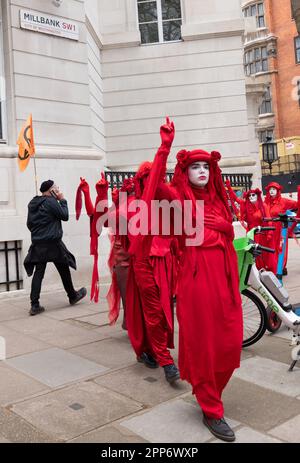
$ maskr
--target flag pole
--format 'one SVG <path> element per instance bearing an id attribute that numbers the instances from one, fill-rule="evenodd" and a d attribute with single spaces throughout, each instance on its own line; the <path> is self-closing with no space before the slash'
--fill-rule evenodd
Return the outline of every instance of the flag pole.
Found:
<path id="1" fill-rule="evenodd" d="M 38 189 L 37 178 L 37 174 L 36 163 L 35 156 L 33 156 L 34 168 L 35 183 L 36 195 L 38 195 Z"/>

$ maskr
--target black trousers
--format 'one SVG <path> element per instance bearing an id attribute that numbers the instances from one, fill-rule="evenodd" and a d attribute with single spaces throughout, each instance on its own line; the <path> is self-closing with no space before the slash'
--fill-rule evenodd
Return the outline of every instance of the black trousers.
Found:
<path id="1" fill-rule="evenodd" d="M 35 271 L 32 279 L 30 299 L 31 299 L 31 304 L 38 304 L 39 302 L 41 287 L 45 272 L 47 263 L 39 263 L 35 265 Z M 60 275 L 65 290 L 67 294 L 70 299 L 75 298 L 76 292 L 73 286 L 69 265 L 60 263 L 54 263 Z"/>

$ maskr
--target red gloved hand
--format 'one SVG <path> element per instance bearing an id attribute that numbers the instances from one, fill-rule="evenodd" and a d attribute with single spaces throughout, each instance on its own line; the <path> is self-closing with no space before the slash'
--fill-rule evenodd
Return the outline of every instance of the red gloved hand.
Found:
<path id="1" fill-rule="evenodd" d="M 89 186 L 86 180 L 84 179 L 86 178 L 80 177 L 81 182 L 80 183 L 79 187 L 84 193 L 88 193 L 89 191 Z"/>
<path id="2" fill-rule="evenodd" d="M 115 186 L 112 191 L 112 200 L 114 204 L 117 204 L 119 199 L 119 191 Z"/>
<path id="3" fill-rule="evenodd" d="M 162 144 L 163 145 L 169 148 L 171 147 L 174 139 L 175 134 L 175 130 L 174 123 L 170 121 L 169 117 L 166 118 L 166 123 L 160 127 L 160 133 Z"/>
<path id="4" fill-rule="evenodd" d="M 103 196 L 104 195 L 107 193 L 109 186 L 108 182 L 107 181 L 103 172 L 101 174 L 101 178 L 96 184 L 96 190 L 98 194 L 99 195 Z"/>
<path id="5" fill-rule="evenodd" d="M 231 187 L 231 183 L 229 179 L 226 179 L 225 182 L 226 187 L 229 188 Z"/>

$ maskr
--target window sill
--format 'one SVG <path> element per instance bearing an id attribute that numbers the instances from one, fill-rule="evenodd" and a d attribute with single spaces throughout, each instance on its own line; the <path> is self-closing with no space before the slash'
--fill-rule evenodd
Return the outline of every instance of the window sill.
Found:
<path id="1" fill-rule="evenodd" d="M 170 44 L 183 42 L 183 39 L 179 39 L 181 40 L 168 41 L 160 42 L 142 43 L 139 45 L 143 46 L 160 45 Z"/>
<path id="2" fill-rule="evenodd" d="M 275 116 L 275 114 L 273 113 L 265 113 L 263 114 L 259 114 L 258 118 L 261 119 L 266 118 L 270 118 Z"/>

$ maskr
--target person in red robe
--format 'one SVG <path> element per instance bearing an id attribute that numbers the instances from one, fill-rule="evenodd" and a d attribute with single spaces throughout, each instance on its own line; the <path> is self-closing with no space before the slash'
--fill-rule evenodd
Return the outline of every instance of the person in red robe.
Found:
<path id="1" fill-rule="evenodd" d="M 279 214 L 285 213 L 288 210 L 298 210 L 300 202 L 299 198 L 300 196 L 300 190 L 298 186 L 298 201 L 287 198 L 282 197 L 282 186 L 276 182 L 271 182 L 266 188 L 267 193 L 265 199 L 265 204 L 269 209 L 270 217 L 275 218 L 279 216 Z M 274 273 L 277 273 L 277 269 L 279 256 L 282 250 L 282 224 L 279 222 L 275 222 L 274 225 L 276 229 L 274 233 L 274 247 L 276 252 L 274 253 L 275 269 L 276 269 Z M 288 247 L 288 240 L 287 240 L 284 259 L 284 263 L 283 274 L 286 275 L 287 273 Z"/>
<path id="2" fill-rule="evenodd" d="M 128 235 L 120 235 L 118 221 L 120 208 L 119 197 L 119 192 L 125 192 L 129 195 L 133 194 L 134 189 L 133 178 L 125 179 L 120 190 L 114 188 L 112 192 L 112 198 L 114 206 L 109 211 L 107 207 L 103 207 L 97 212 L 97 206 L 102 200 L 108 207 L 108 183 L 102 172 L 101 178 L 96 185 L 97 196 L 94 207 L 91 199 L 89 186 L 85 179 L 82 177 L 76 195 L 76 218 L 79 219 L 81 213 L 82 201 L 82 194 L 84 195 L 85 205 L 87 214 L 90 218 L 90 235 L 91 239 L 90 250 L 91 255 L 94 255 L 94 264 L 91 291 L 91 299 L 98 303 L 99 293 L 98 254 L 98 244 L 99 232 L 103 231 L 97 228 L 97 221 L 107 212 L 107 219 L 103 224 L 104 227 L 109 227 L 109 222 L 108 217 L 115 215 L 115 222 L 116 226 L 114 230 L 110 230 L 110 237 L 111 247 L 108 264 L 111 274 L 111 285 L 108 292 L 107 297 L 109 308 L 109 321 L 112 326 L 118 319 L 120 311 L 120 302 L 122 298 L 123 314 L 122 328 L 126 331 L 126 289 L 130 256 L 128 252 L 129 244 Z"/>
<path id="3" fill-rule="evenodd" d="M 173 302 L 175 279 L 176 260 L 174 238 L 165 235 L 159 230 L 156 236 L 129 235 L 131 243 L 129 250 L 132 257 L 128 278 L 126 297 L 126 314 L 128 334 L 138 360 L 149 367 L 163 366 L 166 379 L 170 384 L 179 379 L 179 373 L 169 349 L 174 348 L 174 325 Z M 165 171 L 157 171 L 152 168 L 152 163 L 146 161 L 140 167 L 134 179 L 135 185 L 135 198 L 148 204 L 147 196 L 149 191 L 153 189 L 152 183 L 164 179 Z M 161 127 L 161 145 L 157 152 L 169 154 L 175 132 L 168 122 Z M 129 215 L 129 222 L 135 214 Z M 148 176 L 151 172 L 151 182 Z M 151 212 L 149 217 L 151 222 Z"/>
<path id="4" fill-rule="evenodd" d="M 119 190 L 115 188 L 112 192 L 112 199 L 115 207 L 113 209 L 109 214 L 116 214 L 116 229 L 111 231 L 110 230 L 111 249 L 108 261 L 108 266 L 110 270 L 112 279 L 110 288 L 107 295 L 107 299 L 109 307 L 109 321 L 112 326 L 118 319 L 120 311 L 120 301 L 122 298 L 123 314 L 122 328 L 127 331 L 126 314 L 126 293 L 128 274 L 130 263 L 130 255 L 128 251 L 130 243 L 129 238 L 127 234 L 121 234 L 119 228 L 119 218 L 123 210 L 123 203 L 120 204 L 120 193 L 125 193 L 132 198 L 134 194 L 134 183 L 132 178 L 124 180 L 122 187 Z M 128 202 L 124 207 L 128 208 Z M 107 221 L 104 225 L 108 225 Z"/>
<path id="5" fill-rule="evenodd" d="M 193 386 L 193 392 L 203 412 L 203 422 L 215 436 L 226 441 L 236 440 L 234 433 L 225 420 L 222 399 L 222 393 L 233 373 L 240 365 L 243 335 L 242 304 L 240 295 L 237 256 L 232 243 L 234 236 L 231 214 L 218 162 L 222 156 L 216 152 L 209 153 L 202 150 L 187 151 L 182 149 L 177 155 L 177 163 L 171 187 L 165 184 L 156 185 L 156 190 L 151 192 L 153 197 L 159 191 L 161 196 L 170 201 L 179 198 L 184 207 L 186 199 L 193 203 L 193 220 L 197 213 L 196 200 L 204 201 L 204 239 L 202 244 L 191 246 L 184 240 L 178 273 L 177 290 L 177 316 L 179 324 L 179 367 L 181 379 L 188 381 Z M 163 169 L 167 161 L 167 153 L 158 153 L 153 164 L 153 170 Z"/>
<path id="6" fill-rule="evenodd" d="M 263 201 L 262 196 L 262 191 L 258 188 L 246 191 L 243 196 L 243 200 L 239 199 L 239 204 L 240 208 L 239 215 L 239 220 L 246 229 L 247 232 L 256 227 L 261 226 L 261 227 L 272 226 L 272 223 L 267 223 L 263 220 L 267 217 L 270 217 L 269 208 Z M 263 252 L 262 255 L 256 258 L 256 265 L 259 270 L 263 268 L 276 273 L 276 265 L 274 255 L 270 253 Z M 255 235 L 255 242 L 264 246 L 271 248 L 274 246 L 274 232 L 270 231 Z M 235 193 L 231 186 L 230 181 L 227 179 L 225 183 L 231 200 L 232 202 L 235 198 Z"/>

